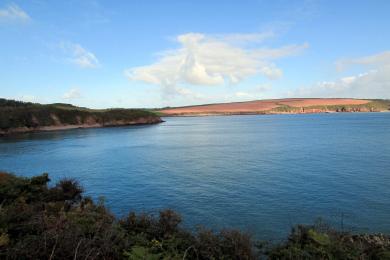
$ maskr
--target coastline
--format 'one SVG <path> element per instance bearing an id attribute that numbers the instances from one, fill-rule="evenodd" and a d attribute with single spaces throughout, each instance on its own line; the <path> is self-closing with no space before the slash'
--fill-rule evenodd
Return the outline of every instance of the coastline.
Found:
<path id="1" fill-rule="evenodd" d="M 194 113 L 172 114 L 161 114 L 162 117 L 197 117 L 218 116 L 225 116 L 246 115 L 294 115 L 315 114 L 326 114 L 341 113 L 339 114 L 346 113 L 390 113 L 390 110 L 384 110 L 382 111 L 345 111 L 341 112 L 333 111 L 326 111 L 304 112 L 271 112 L 267 111 L 249 112 L 237 112 L 215 113 Z"/>
<path id="2" fill-rule="evenodd" d="M 285 99 L 256 100 L 242 102 L 220 103 L 175 107 L 166 107 L 155 111 L 164 116 L 204 116 L 227 115 L 253 115 L 286 114 L 302 114 L 325 113 L 350 112 L 382 112 L 390 110 L 390 101 L 386 100 L 339 98 L 289 98 Z"/>
<path id="3" fill-rule="evenodd" d="M 104 123 L 86 124 L 76 124 L 74 125 L 70 124 L 45 126 L 29 127 L 22 127 L 12 128 L 5 130 L 0 130 L 0 136 L 7 136 L 17 134 L 31 133 L 40 132 L 44 132 L 59 131 L 77 129 L 101 128 L 130 126 L 156 124 L 164 122 L 161 118 L 157 117 L 155 118 L 141 118 L 137 120 L 131 121 L 117 121 Z"/>

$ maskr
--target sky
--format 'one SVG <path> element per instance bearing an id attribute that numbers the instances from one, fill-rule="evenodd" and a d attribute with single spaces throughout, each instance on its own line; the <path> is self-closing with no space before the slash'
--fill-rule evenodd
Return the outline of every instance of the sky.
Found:
<path id="1" fill-rule="evenodd" d="M 149 108 L 276 98 L 311 97 L 390 98 L 390 0 L 346 0 L 342 1 L 322 0 L 276 0 L 272 1 L 260 0 L 167 0 L 163 1 L 141 0 L 122 1 L 90 0 L 45 1 L 41 0 L 9 1 L 0 0 L 0 97 L 40 103 L 66 103 L 95 108 L 123 107 Z"/>

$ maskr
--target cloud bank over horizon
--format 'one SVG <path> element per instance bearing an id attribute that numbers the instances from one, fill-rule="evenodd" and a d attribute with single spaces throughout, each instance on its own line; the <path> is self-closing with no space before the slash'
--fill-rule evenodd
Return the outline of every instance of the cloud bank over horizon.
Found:
<path id="1" fill-rule="evenodd" d="M 390 99 L 390 50 L 376 54 L 352 59 L 343 59 L 336 62 L 336 69 L 339 71 L 344 71 L 358 66 L 366 71 L 355 75 L 343 77 L 335 81 L 323 81 L 308 87 L 302 87 L 288 93 L 289 97 L 332 97 L 369 98 Z"/>

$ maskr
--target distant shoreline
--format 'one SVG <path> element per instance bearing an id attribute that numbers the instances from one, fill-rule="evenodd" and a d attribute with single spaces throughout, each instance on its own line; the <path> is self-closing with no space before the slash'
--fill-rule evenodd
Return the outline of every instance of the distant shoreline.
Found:
<path id="1" fill-rule="evenodd" d="M 320 99 L 316 98 L 293 98 L 289 99 L 257 100 L 244 102 L 222 103 L 201 105 L 178 107 L 170 107 L 158 110 L 156 110 L 160 115 L 165 117 L 176 116 L 212 116 L 219 115 L 223 116 L 234 115 L 259 115 L 282 114 L 305 114 L 328 113 L 365 112 L 386 112 L 390 111 L 390 100 L 384 100 L 357 99 L 339 98 L 324 98 Z"/>
<path id="2" fill-rule="evenodd" d="M 390 113 L 390 111 L 371 111 L 351 112 L 339 112 L 330 111 L 326 112 L 322 112 L 302 113 L 224 113 L 226 114 L 220 113 L 199 114 L 193 114 L 173 115 L 163 115 L 161 116 L 165 118 L 176 117 L 203 117 L 222 116 L 235 116 L 262 115 L 266 116 L 267 115 L 300 115 L 321 114 L 343 114 L 354 113 L 358 114 L 371 113 Z"/>

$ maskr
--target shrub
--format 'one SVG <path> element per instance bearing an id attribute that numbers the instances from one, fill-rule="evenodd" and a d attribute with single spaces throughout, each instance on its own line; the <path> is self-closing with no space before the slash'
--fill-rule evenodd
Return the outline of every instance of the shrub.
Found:
<path id="1" fill-rule="evenodd" d="M 141 214 L 131 213 L 123 219 L 118 219 L 105 208 L 103 201 L 95 204 L 91 198 L 83 196 L 83 189 L 75 179 L 63 179 L 52 187 L 48 187 L 49 179 L 47 174 L 29 178 L 22 178 L 8 173 L 0 173 L 0 194 L 3 202 L 0 212 L 0 258 L 11 259 L 136 259 L 195 259 L 252 259 L 247 257 L 249 251 L 251 240 L 246 236 L 237 231 L 226 231 L 218 233 L 209 232 L 206 239 L 205 233 L 192 233 L 180 227 L 181 219 L 180 215 L 171 210 L 162 210 L 157 217 L 149 214 Z M 206 250 L 202 242 L 211 241 L 206 247 L 213 247 L 215 250 Z"/>
<path id="2" fill-rule="evenodd" d="M 293 228 L 287 240 L 279 244 L 261 243 L 254 241 L 249 234 L 234 230 L 224 230 L 216 232 L 200 227 L 195 233 L 181 227 L 181 216 L 170 209 L 160 211 L 158 215 L 129 213 L 125 218 L 118 219 L 105 208 L 103 199 L 96 203 L 89 197 L 84 197 L 82 188 L 76 180 L 65 178 L 52 187 L 47 186 L 50 180 L 46 173 L 32 178 L 24 178 L 5 173 L 0 173 L 0 259 L 249 259 L 260 259 L 264 257 L 271 259 L 390 259 L 390 237 L 383 235 L 353 235 L 335 230 L 319 221 L 313 225 L 299 225 Z"/>

